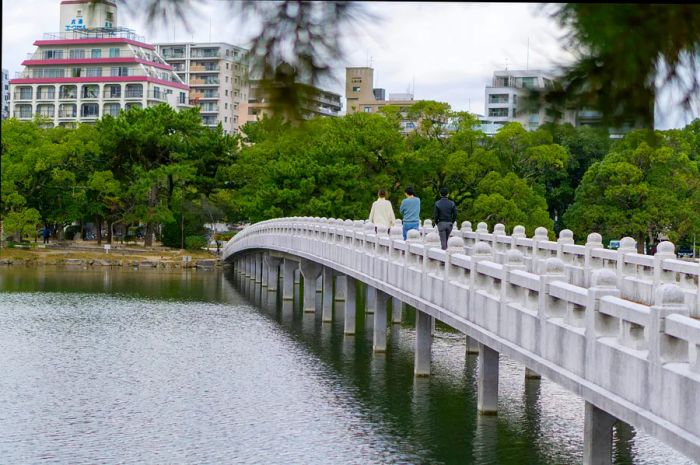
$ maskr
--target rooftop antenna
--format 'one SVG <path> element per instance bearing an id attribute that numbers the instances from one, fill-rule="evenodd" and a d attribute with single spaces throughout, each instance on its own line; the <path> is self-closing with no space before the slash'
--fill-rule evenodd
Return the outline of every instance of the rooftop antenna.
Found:
<path id="1" fill-rule="evenodd" d="M 211 17 L 210 15 L 209 28 L 209 43 L 211 43 L 211 30 L 212 22 Z"/>
<path id="2" fill-rule="evenodd" d="M 374 57 L 370 56 L 369 65 L 370 69 L 372 67 L 373 63 L 373 58 Z"/>
<path id="3" fill-rule="evenodd" d="M 526 66 L 526 70 L 529 70 L 529 38 L 528 36 L 527 43 L 527 57 Z"/>
<path id="4" fill-rule="evenodd" d="M 508 68 L 508 59 L 506 56 L 505 61 L 505 69 L 507 72 Z"/>

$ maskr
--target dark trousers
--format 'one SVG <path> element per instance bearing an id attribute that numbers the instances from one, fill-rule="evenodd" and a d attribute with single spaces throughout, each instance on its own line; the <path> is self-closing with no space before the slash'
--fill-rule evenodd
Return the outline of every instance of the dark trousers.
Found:
<path id="1" fill-rule="evenodd" d="M 437 227 L 441 242 L 441 246 L 443 250 L 447 250 L 447 243 L 453 228 L 453 223 L 444 221 L 437 223 Z"/>

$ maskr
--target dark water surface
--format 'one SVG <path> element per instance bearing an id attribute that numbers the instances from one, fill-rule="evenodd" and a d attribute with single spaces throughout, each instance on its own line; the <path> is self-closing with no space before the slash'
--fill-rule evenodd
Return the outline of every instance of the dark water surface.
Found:
<path id="1" fill-rule="evenodd" d="M 371 319 L 358 314 L 358 335 L 343 336 L 342 307 L 336 308 L 334 323 L 322 323 L 319 315 L 302 313 L 297 302 L 281 304 L 276 294 L 263 291 L 225 271 L 74 270 L 51 268 L 0 268 L 0 464 L 416 464 L 581 464 L 583 432 L 583 400 L 547 380 L 524 380 L 523 367 L 501 356 L 498 416 L 481 416 L 476 413 L 477 356 L 465 356 L 465 338 L 448 331 L 438 331 L 433 350 L 433 376 L 422 380 L 413 377 L 414 315 L 407 311 L 402 325 L 391 326 L 386 354 L 374 355 L 371 349 Z M 689 464 L 694 463 L 659 441 L 624 425 L 615 429 L 615 464 Z"/>

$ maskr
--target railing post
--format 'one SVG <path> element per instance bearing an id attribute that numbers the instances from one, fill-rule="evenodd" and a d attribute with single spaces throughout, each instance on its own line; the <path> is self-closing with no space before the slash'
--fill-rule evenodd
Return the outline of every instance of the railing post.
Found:
<path id="1" fill-rule="evenodd" d="M 600 249 L 604 248 L 602 241 L 602 236 L 598 233 L 592 233 L 587 236 L 587 240 L 585 245 L 584 260 L 584 287 L 588 288 L 592 286 L 592 275 L 596 268 L 593 264 L 594 262 L 592 255 L 594 249 Z"/>
<path id="2" fill-rule="evenodd" d="M 585 323 L 586 355 L 585 360 L 584 375 L 586 379 L 596 382 L 595 375 L 598 369 L 597 348 L 597 338 L 607 336 L 611 337 L 616 335 L 618 331 L 618 323 L 616 319 L 599 312 L 601 297 L 610 296 L 619 297 L 621 293 L 617 287 L 617 281 L 615 272 L 609 269 L 602 268 L 593 271 L 591 275 L 591 286 L 588 291 L 587 303 L 585 313 Z"/>

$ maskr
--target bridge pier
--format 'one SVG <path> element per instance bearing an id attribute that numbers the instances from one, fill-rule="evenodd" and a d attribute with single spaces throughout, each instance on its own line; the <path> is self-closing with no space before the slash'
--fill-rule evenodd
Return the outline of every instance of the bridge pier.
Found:
<path id="1" fill-rule="evenodd" d="M 618 420 L 613 416 L 597 407 L 589 402 L 585 402 L 584 433 L 584 444 L 583 465 L 608 465 L 612 464 L 612 427 Z"/>
<path id="2" fill-rule="evenodd" d="M 394 297 L 392 299 L 392 323 L 397 324 L 401 324 L 402 320 L 403 309 L 405 304 L 398 299 Z"/>
<path id="3" fill-rule="evenodd" d="M 277 291 L 278 289 L 279 268 L 281 263 L 281 259 L 276 257 L 269 256 L 266 256 L 267 266 L 267 279 L 268 291 Z"/>
<path id="4" fill-rule="evenodd" d="M 376 291 L 376 308 L 374 313 L 373 344 L 373 352 L 386 352 L 387 315 L 387 307 L 389 296 L 385 293 L 381 291 Z"/>
<path id="5" fill-rule="evenodd" d="M 356 330 L 356 283 L 355 279 L 349 276 L 345 276 L 346 286 L 345 304 L 344 319 L 344 334 L 350 335 L 354 335 Z"/>
<path id="6" fill-rule="evenodd" d="M 257 266 L 255 282 L 263 287 L 267 287 L 266 278 L 267 271 L 266 268 L 266 263 L 264 259 L 265 255 L 263 254 L 256 254 L 256 264 Z"/>
<path id="7" fill-rule="evenodd" d="M 335 278 L 335 292 L 334 301 L 345 301 L 346 298 L 347 280 L 345 275 L 337 275 Z"/>
<path id="8" fill-rule="evenodd" d="M 432 328 L 432 323 L 433 317 L 426 313 L 416 309 L 416 342 L 415 353 L 414 372 L 415 376 L 429 376 L 431 371 Z"/>
<path id="9" fill-rule="evenodd" d="M 333 270 L 328 267 L 324 267 L 322 277 L 323 282 L 322 286 L 323 290 L 322 305 L 322 322 L 331 322 L 333 315 Z"/>
<path id="10" fill-rule="evenodd" d="M 377 306 L 377 289 L 369 285 L 365 285 L 366 289 L 365 312 L 367 314 L 371 314 L 375 313 L 375 310 Z"/>
<path id="11" fill-rule="evenodd" d="M 283 267 L 283 294 L 282 296 L 283 300 L 293 300 L 294 296 L 294 279 L 295 269 L 298 268 L 298 263 L 285 257 Z"/>
<path id="12" fill-rule="evenodd" d="M 479 376 L 478 383 L 477 404 L 479 413 L 487 415 L 493 415 L 497 414 L 498 394 L 499 358 L 499 353 L 485 345 L 480 343 L 479 346 Z"/>
<path id="13" fill-rule="evenodd" d="M 479 344 L 477 340 L 468 336 L 466 336 L 466 354 L 470 355 L 474 355 L 479 354 Z"/>
<path id="14" fill-rule="evenodd" d="M 322 270 L 321 266 L 315 262 L 307 260 L 302 260 L 299 267 L 300 273 L 303 277 L 304 288 L 303 311 L 306 312 L 315 312 L 316 308 L 315 302 L 318 278 Z"/>
<path id="15" fill-rule="evenodd" d="M 541 379 L 541 375 L 538 373 L 526 367 L 525 370 L 525 378 L 528 379 Z"/>

